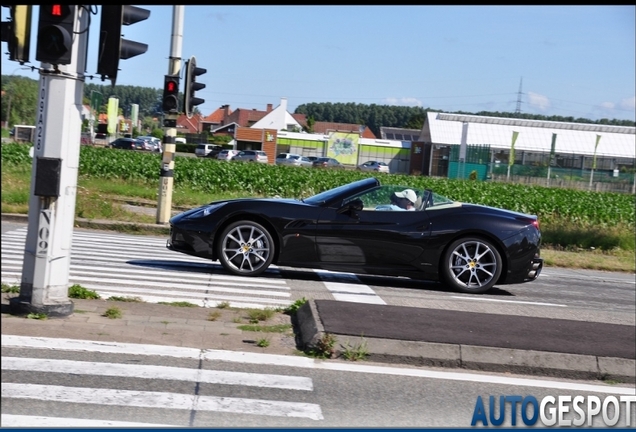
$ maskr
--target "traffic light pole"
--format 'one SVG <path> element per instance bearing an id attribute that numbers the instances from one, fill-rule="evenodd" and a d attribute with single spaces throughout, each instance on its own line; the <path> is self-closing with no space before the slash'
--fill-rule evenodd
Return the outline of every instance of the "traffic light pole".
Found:
<path id="1" fill-rule="evenodd" d="M 36 125 L 28 217 L 28 226 L 19 296 L 10 300 L 11 310 L 20 313 L 43 313 L 49 316 L 67 316 L 73 312 L 73 305 L 68 296 L 71 248 L 75 211 L 77 178 L 79 165 L 84 77 L 88 39 L 89 8 L 77 8 L 78 17 L 74 21 L 74 39 L 70 63 L 58 65 L 55 69 L 48 63 L 41 62 Z"/>
<path id="2" fill-rule="evenodd" d="M 177 135 L 176 123 L 179 109 L 174 113 L 165 113 L 164 120 L 164 132 L 163 151 L 160 174 L 160 179 L 156 220 L 156 224 L 167 224 L 171 216 L 173 186 L 174 174 L 174 161 L 176 150 L 176 133 Z M 168 74 L 179 76 L 181 67 L 181 57 L 184 11 L 184 5 L 175 5 L 173 8 L 173 17 L 171 43 Z"/>

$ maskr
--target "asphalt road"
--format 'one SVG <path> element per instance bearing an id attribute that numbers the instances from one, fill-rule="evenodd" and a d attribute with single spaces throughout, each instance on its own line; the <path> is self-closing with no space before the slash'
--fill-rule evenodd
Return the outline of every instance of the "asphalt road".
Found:
<path id="1" fill-rule="evenodd" d="M 151 424 L 185 427 L 289 427 L 293 428 L 354 427 L 470 427 L 478 398 L 484 401 L 488 420 L 489 399 L 508 395 L 533 396 L 539 401 L 548 396 L 556 397 L 560 395 L 606 398 L 633 394 L 633 387 L 618 385 L 612 386 L 595 382 L 531 379 L 510 375 L 387 366 L 336 361 L 324 362 L 302 357 L 289 357 L 285 365 L 265 355 L 248 361 L 240 354 L 225 356 L 223 360 L 202 359 L 198 350 L 165 346 L 163 355 L 133 354 L 127 345 L 104 352 L 103 344 L 95 343 L 79 351 L 68 350 L 62 343 L 54 349 L 32 349 L 2 346 L 3 427 L 8 415 L 37 416 L 62 418 L 66 427 L 79 426 L 81 420 L 130 422 L 138 427 Z M 633 426 L 636 422 L 636 403 L 631 403 L 630 423 L 627 424 L 625 403 L 621 403 L 616 427 Z M 502 426 L 511 426 L 512 413 L 508 402 Z M 592 426 L 604 426 L 601 414 L 592 418 Z M 563 416 L 568 421 L 579 416 L 571 410 Z M 520 411 L 516 410 L 516 425 L 522 425 Z"/>
<path id="2" fill-rule="evenodd" d="M 636 325 L 636 282 L 633 274 L 552 268 L 547 267 L 536 281 L 524 284 L 499 286 L 485 295 L 474 295 L 457 293 L 440 284 L 402 278 L 391 278 L 328 272 L 305 269 L 281 268 L 264 276 L 270 280 L 278 280 L 289 289 L 288 301 L 305 297 L 320 300 L 339 300 L 372 304 L 382 304 L 420 308 L 543 318 L 563 319 L 611 324 Z M 212 263 L 204 260 L 200 263 L 195 259 L 181 254 L 173 255 L 184 260 L 178 269 L 185 275 L 194 275 L 201 271 L 221 275 L 226 275 L 218 263 Z M 148 236 L 146 242 L 139 241 L 139 236 L 133 236 L 135 243 L 149 250 L 145 253 L 148 258 L 166 253 L 164 237 Z M 2 233 L 26 227 L 26 224 L 2 221 Z M 141 267 L 153 272 L 161 272 L 156 267 L 141 262 L 130 266 L 138 271 Z M 76 228 L 75 232 L 90 236 L 91 230 Z M 152 247 L 158 248 L 154 254 Z"/>

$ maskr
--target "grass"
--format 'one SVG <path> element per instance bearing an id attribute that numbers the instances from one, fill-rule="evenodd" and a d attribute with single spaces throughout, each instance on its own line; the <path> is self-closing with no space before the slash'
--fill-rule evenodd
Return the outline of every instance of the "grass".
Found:
<path id="1" fill-rule="evenodd" d="M 11 286 L 7 284 L 3 283 L 1 285 L 1 292 L 4 293 L 19 294 L 20 290 L 20 287 L 18 286 Z"/>
<path id="2" fill-rule="evenodd" d="M 317 341 L 315 348 L 309 350 L 305 353 L 310 356 L 319 358 L 324 359 L 332 358 L 335 353 L 335 345 L 338 341 L 334 335 L 328 333 L 324 333 L 322 337 Z"/>
<path id="3" fill-rule="evenodd" d="M 121 310 L 117 307 L 109 307 L 103 314 L 102 316 L 112 319 L 117 319 L 122 317 L 122 313 Z"/>
<path id="4" fill-rule="evenodd" d="M 222 315 L 223 314 L 219 311 L 217 310 L 209 313 L 207 320 L 210 321 L 215 321 L 219 319 Z"/>
<path id="5" fill-rule="evenodd" d="M 97 292 L 92 290 L 87 289 L 78 284 L 75 284 L 70 287 L 69 286 L 68 295 L 69 298 L 84 299 L 99 299 L 101 298 Z"/>
<path id="6" fill-rule="evenodd" d="M 270 344 L 270 340 L 267 338 L 260 338 L 256 343 L 256 344 L 258 347 L 262 347 L 264 348 L 269 346 Z"/>
<path id="7" fill-rule="evenodd" d="M 44 313 L 30 313 L 26 315 L 27 320 L 28 319 L 45 320 L 49 317 Z"/>
<path id="8" fill-rule="evenodd" d="M 158 302 L 158 304 L 173 306 L 178 307 L 198 307 L 198 305 L 185 301 L 179 301 L 175 302 Z"/>
<path id="9" fill-rule="evenodd" d="M 352 346 L 348 343 L 342 347 L 342 356 L 347 360 L 353 361 L 364 360 L 369 357 L 369 353 L 366 340 L 362 339 L 360 343 Z"/>
<path id="10" fill-rule="evenodd" d="M 289 315 L 294 315 L 298 310 L 301 307 L 307 302 L 307 299 L 304 297 L 295 301 L 291 305 L 284 309 L 284 313 L 288 314 Z"/>
<path id="11" fill-rule="evenodd" d="M 107 300 L 111 301 L 128 302 L 143 302 L 143 300 L 139 297 L 134 297 L 112 296 L 107 299 Z"/>
<path id="12" fill-rule="evenodd" d="M 276 314 L 276 310 L 272 308 L 266 308 L 264 309 L 247 309 L 246 314 L 247 312 L 248 318 L 250 323 L 257 323 L 261 321 L 265 321 L 271 318 Z"/>
<path id="13" fill-rule="evenodd" d="M 284 333 L 292 329 L 292 324 L 280 324 L 267 326 L 252 324 L 242 325 L 238 326 L 238 329 L 245 331 L 257 332 L 278 333 Z"/>

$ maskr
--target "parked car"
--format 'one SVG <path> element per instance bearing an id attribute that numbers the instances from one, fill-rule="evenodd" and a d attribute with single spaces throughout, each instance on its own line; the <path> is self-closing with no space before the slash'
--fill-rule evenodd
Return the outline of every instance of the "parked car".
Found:
<path id="1" fill-rule="evenodd" d="M 144 150 L 145 146 L 145 142 L 144 141 L 132 138 L 118 138 L 110 143 L 109 145 L 111 148 L 129 150 Z"/>
<path id="2" fill-rule="evenodd" d="M 315 168 L 333 168 L 340 169 L 344 168 L 344 164 L 343 166 L 339 161 L 334 158 L 326 157 L 318 157 L 313 163 L 312 161 L 312 166 Z"/>
<path id="3" fill-rule="evenodd" d="M 312 162 L 308 157 L 302 156 L 298 154 L 288 153 L 282 153 L 277 156 L 275 163 L 278 165 L 299 166 L 312 167 Z"/>
<path id="4" fill-rule="evenodd" d="M 162 143 L 160 139 L 152 136 L 138 136 L 137 139 L 142 140 L 148 143 L 149 143 L 150 147 L 149 150 L 157 152 L 162 152 Z"/>
<path id="5" fill-rule="evenodd" d="M 540 251 L 541 234 L 537 216 L 487 206 L 455 202 L 428 189 L 424 190 L 401 186 L 382 185 L 376 177 L 369 177 L 302 199 L 264 198 L 219 200 L 174 216 L 170 220 L 170 236 L 166 245 L 169 250 L 216 261 L 229 273 L 242 276 L 257 276 L 266 271 L 270 265 L 319 269 L 366 274 L 409 277 L 414 279 L 439 281 L 457 291 L 468 293 L 485 293 L 495 285 L 524 283 L 537 279 L 543 267 Z M 377 211 L 376 207 L 390 202 L 390 197 L 397 192 L 405 193 L 405 188 L 416 195 L 416 211 Z"/>
<path id="6" fill-rule="evenodd" d="M 294 153 L 281 153 L 276 156 L 275 160 L 275 164 L 280 165 L 288 164 L 290 162 L 289 161 L 301 156 L 301 155 Z"/>
<path id="7" fill-rule="evenodd" d="M 216 157 L 223 148 L 219 145 L 209 144 L 202 143 L 197 145 L 195 149 L 195 155 L 198 157 Z"/>
<path id="8" fill-rule="evenodd" d="M 379 172 L 388 173 L 390 172 L 389 166 L 385 162 L 375 161 L 368 161 L 359 165 L 357 168 L 358 170 L 363 171 Z"/>
<path id="9" fill-rule="evenodd" d="M 268 163 L 268 157 L 266 152 L 258 150 L 245 150 L 240 152 L 231 159 L 237 161 L 244 161 L 253 162 Z"/>
<path id="10" fill-rule="evenodd" d="M 238 155 L 238 150 L 229 150 L 225 149 L 220 151 L 217 155 L 217 159 L 220 160 L 232 160 L 234 156 Z"/>

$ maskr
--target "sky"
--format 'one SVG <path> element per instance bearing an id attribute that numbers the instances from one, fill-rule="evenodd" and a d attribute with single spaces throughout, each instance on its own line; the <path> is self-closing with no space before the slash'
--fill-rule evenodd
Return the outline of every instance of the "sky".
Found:
<path id="1" fill-rule="evenodd" d="M 636 38 L 634 6 L 232 6 L 182 6 L 181 42 L 171 47 L 175 6 L 142 6 L 151 12 L 147 20 L 121 28 L 125 38 L 148 44 L 147 53 L 120 62 L 117 84 L 162 89 L 165 74 L 169 73 L 169 57 L 174 47 L 183 63 L 194 55 L 198 66 L 208 70 L 197 79 L 207 86 L 196 94 L 206 101 L 197 107 L 206 116 L 227 103 L 231 108 L 265 110 L 269 104 L 276 108 L 285 97 L 289 113 L 301 104 L 330 102 L 423 107 L 451 112 L 460 111 L 474 113 L 481 111 L 515 112 L 518 106 L 522 113 L 598 120 L 603 118 L 636 121 Z M 97 6 L 90 25 L 87 74 L 87 83 L 110 84 L 96 76 L 101 6 Z M 21 69 L 20 63 L 8 61 L 7 46 L 2 43 L 2 75 L 16 74 L 38 79 L 38 73 Z M 40 66 L 35 60 L 38 12 L 36 5 L 33 10 L 31 65 Z M 8 8 L 2 7 L 2 22 L 8 19 Z"/>

